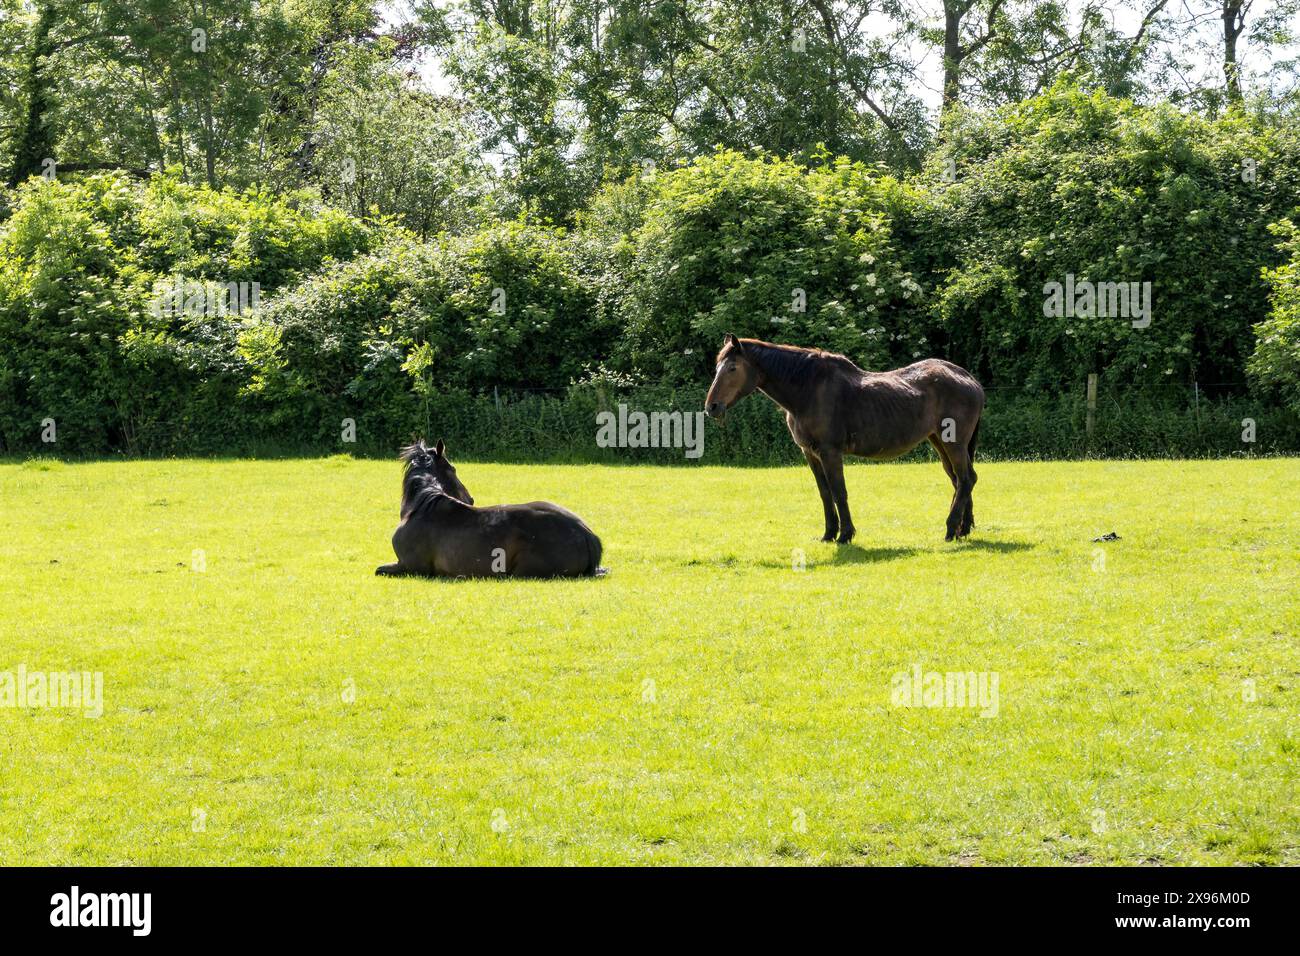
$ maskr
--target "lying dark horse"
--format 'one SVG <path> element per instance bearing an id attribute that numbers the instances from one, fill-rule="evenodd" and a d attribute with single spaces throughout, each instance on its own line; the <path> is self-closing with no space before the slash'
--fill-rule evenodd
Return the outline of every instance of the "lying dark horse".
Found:
<path id="1" fill-rule="evenodd" d="M 898 458 L 927 438 L 934 446 L 955 489 L 946 527 L 946 540 L 967 536 L 974 526 L 971 493 L 977 478 L 973 466 L 979 425 L 985 402 L 984 390 L 969 372 L 945 360 L 927 359 L 897 370 L 879 373 L 864 371 L 843 355 L 727 335 L 718 357 L 715 377 L 705 402 L 708 415 L 722 421 L 728 408 L 757 388 L 785 410 L 788 428 L 812 470 L 822 498 L 825 521 L 825 541 L 849 542 L 856 532 L 849 512 L 842 463 L 844 453 L 881 461 Z"/>
<path id="2" fill-rule="evenodd" d="M 404 449 L 401 458 L 405 462 L 400 523 L 391 541 L 398 561 L 376 568 L 377 575 L 553 577 L 597 574 L 602 551 L 601 542 L 580 518 L 565 509 L 547 502 L 477 508 L 446 456 L 442 440 L 431 450 L 421 441 Z"/>

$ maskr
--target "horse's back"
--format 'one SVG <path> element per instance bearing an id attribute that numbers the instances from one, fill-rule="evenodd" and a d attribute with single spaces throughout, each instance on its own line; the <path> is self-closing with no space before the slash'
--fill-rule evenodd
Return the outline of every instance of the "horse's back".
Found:
<path id="1" fill-rule="evenodd" d="M 945 420 L 976 423 L 984 408 L 984 391 L 970 373 L 954 363 L 932 357 L 891 371 L 844 374 L 833 380 L 834 396 L 826 405 L 835 411 L 821 423 L 821 436 L 850 454 L 874 460 L 889 460 L 899 457 L 942 429 Z M 796 427 L 791 427 L 798 443 Z"/>
<path id="2" fill-rule="evenodd" d="M 580 517 L 568 509 L 549 501 L 535 501 L 519 504 L 498 506 L 498 507 L 515 511 L 531 511 L 551 513 L 571 519 L 581 524 L 585 524 Z"/>
<path id="3" fill-rule="evenodd" d="M 595 574 L 604 548 L 600 540 L 582 519 L 570 510 L 548 501 L 535 501 L 522 504 L 503 505 L 481 510 L 492 513 L 488 521 L 511 535 L 520 562 L 514 573 L 531 576 Z"/>
<path id="4" fill-rule="evenodd" d="M 944 410 L 945 414 L 960 413 L 966 415 L 982 413 L 985 403 L 985 393 L 977 379 L 966 369 L 945 359 L 929 358 L 889 372 L 872 374 L 873 381 L 887 390 L 905 390 L 927 407 Z"/>
<path id="5" fill-rule="evenodd" d="M 958 387 L 983 397 L 984 392 L 978 381 L 968 370 L 948 360 L 937 358 L 928 358 L 883 375 L 895 375 L 906 382 L 922 388 L 935 385 L 946 385 Z"/>

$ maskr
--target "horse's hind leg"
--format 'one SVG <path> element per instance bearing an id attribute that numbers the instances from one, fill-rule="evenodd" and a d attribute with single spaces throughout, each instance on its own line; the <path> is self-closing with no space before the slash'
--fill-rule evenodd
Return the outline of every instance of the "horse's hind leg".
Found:
<path id="1" fill-rule="evenodd" d="M 973 463 L 968 463 L 966 477 L 963 482 L 964 490 L 964 505 L 962 519 L 958 526 L 957 537 L 960 538 L 968 536 L 974 527 L 972 494 L 974 486 L 977 480 L 977 476 L 973 467 Z"/>
<path id="2" fill-rule="evenodd" d="M 968 535 L 974 527 L 972 495 L 973 487 L 977 480 L 976 474 L 973 466 L 980 424 L 978 418 L 967 445 L 967 450 L 969 462 L 969 487 L 966 499 L 966 504 L 963 522 L 959 530 L 959 536 Z"/>
<path id="3" fill-rule="evenodd" d="M 940 461 L 954 488 L 953 498 L 950 503 L 950 511 L 955 507 L 957 495 L 958 480 L 948 453 L 944 445 L 937 434 L 930 434 L 928 439 L 938 454 Z"/>
<path id="4" fill-rule="evenodd" d="M 382 565 L 376 567 L 375 574 L 378 576 L 404 576 L 411 573 L 398 562 Z"/>
<path id="5" fill-rule="evenodd" d="M 956 491 L 947 521 L 947 528 L 945 540 L 949 541 L 969 534 L 972 519 L 971 510 L 971 494 L 976 478 L 967 449 L 955 443 L 946 443 L 944 447 L 948 452 L 955 477 Z"/>
<path id="6" fill-rule="evenodd" d="M 825 527 L 823 541 L 829 542 L 835 539 L 839 529 L 839 522 L 836 512 L 836 507 L 832 496 L 828 479 L 820 461 L 808 451 L 804 449 L 804 456 L 815 478 L 823 506 Z"/>

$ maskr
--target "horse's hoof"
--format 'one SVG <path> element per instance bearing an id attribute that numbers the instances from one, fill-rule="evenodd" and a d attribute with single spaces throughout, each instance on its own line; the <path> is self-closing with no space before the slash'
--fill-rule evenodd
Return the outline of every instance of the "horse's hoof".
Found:
<path id="1" fill-rule="evenodd" d="M 827 531 L 820 540 L 827 543 L 831 542 L 835 540 L 837 532 L 831 531 Z"/>
<path id="2" fill-rule="evenodd" d="M 945 534 L 945 542 L 950 542 L 954 540 L 956 536 L 954 532 L 950 531 Z"/>
<path id="3" fill-rule="evenodd" d="M 844 545 L 849 544 L 852 540 L 854 536 L 854 532 L 850 532 L 845 534 L 841 534 L 836 540 L 836 544 Z"/>

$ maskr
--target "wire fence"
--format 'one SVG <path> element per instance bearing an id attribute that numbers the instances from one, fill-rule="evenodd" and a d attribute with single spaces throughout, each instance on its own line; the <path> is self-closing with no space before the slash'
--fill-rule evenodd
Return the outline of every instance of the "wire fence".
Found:
<path id="1" fill-rule="evenodd" d="M 1300 452 L 1300 421 L 1294 413 L 1252 396 L 1245 382 L 1139 385 L 1096 382 L 1091 393 L 1086 380 L 1070 391 L 1059 392 L 999 386 L 987 390 L 987 405 L 979 440 L 981 458 L 996 459 L 1115 457 L 1206 457 Z M 601 448 L 595 442 L 598 414 L 616 411 L 699 415 L 705 448 L 695 461 L 741 464 L 774 464 L 801 460 L 786 427 L 784 413 L 769 401 L 750 399 L 732 409 L 723 427 L 701 421 L 705 389 L 680 390 L 644 388 L 582 394 L 575 390 L 522 390 L 485 396 L 498 429 L 495 438 L 484 441 L 477 410 L 463 417 L 451 409 L 430 417 L 427 428 L 458 427 L 471 439 L 477 453 L 496 457 L 527 457 L 547 448 L 559 456 L 583 460 L 682 461 L 681 450 L 671 445 Z M 930 454 L 927 444 L 916 454 Z"/>
<path id="2" fill-rule="evenodd" d="M 507 461 L 768 465 L 802 461 L 779 408 L 757 395 L 736 405 L 722 426 L 703 416 L 705 388 L 651 385 L 623 388 L 595 384 L 562 388 L 518 388 L 396 396 L 379 403 L 313 396 L 308 404 L 276 408 L 271 416 L 265 408 L 219 407 L 178 417 L 164 409 L 148 409 L 109 441 L 110 449 L 137 456 L 197 455 L 278 456 L 337 454 L 386 457 L 414 437 L 445 438 L 459 458 Z M 1104 376 L 1089 385 L 1086 379 L 1066 390 L 990 387 L 979 437 L 979 456 L 986 460 L 1244 456 L 1300 453 L 1300 415 L 1258 397 L 1243 382 L 1142 384 L 1107 382 Z M 73 428 L 62 430 L 57 448 L 8 446 L 9 455 L 42 452 L 74 457 L 104 453 L 104 442 L 82 441 Z M 913 455 L 933 454 L 924 442 Z"/>

